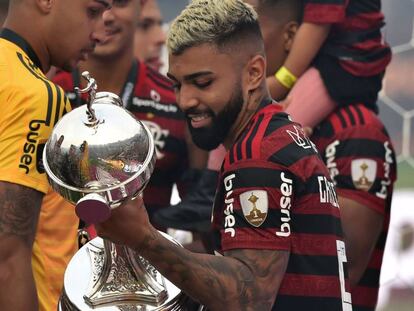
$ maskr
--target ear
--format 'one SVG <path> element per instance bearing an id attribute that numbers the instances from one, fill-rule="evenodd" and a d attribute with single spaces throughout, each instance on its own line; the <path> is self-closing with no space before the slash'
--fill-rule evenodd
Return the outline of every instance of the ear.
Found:
<path id="1" fill-rule="evenodd" d="M 295 36 L 299 27 L 300 26 L 298 22 L 294 21 L 290 21 L 285 25 L 283 30 L 284 42 L 284 47 L 286 52 L 289 53 L 291 49 L 293 42 Z"/>
<path id="2" fill-rule="evenodd" d="M 251 58 L 245 68 L 246 68 L 246 91 L 249 92 L 256 90 L 263 82 L 265 78 L 266 74 L 266 61 L 264 56 L 259 54 L 257 54 Z"/>
<path id="3" fill-rule="evenodd" d="M 35 1 L 36 5 L 41 12 L 46 14 L 50 12 L 55 2 L 55 0 L 37 0 Z"/>

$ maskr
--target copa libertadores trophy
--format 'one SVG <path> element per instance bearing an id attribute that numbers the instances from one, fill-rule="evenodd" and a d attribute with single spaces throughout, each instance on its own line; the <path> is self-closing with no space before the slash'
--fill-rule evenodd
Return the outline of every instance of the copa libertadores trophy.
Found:
<path id="1" fill-rule="evenodd" d="M 141 194 L 149 180 L 155 164 L 155 151 L 153 137 L 146 126 L 123 108 L 122 101 L 117 95 L 107 92 L 97 92 L 97 84 L 87 71 L 81 75 L 88 81 L 87 88 L 77 91 L 88 95 L 88 103 L 69 112 L 57 123 L 44 149 L 43 161 L 50 183 L 54 190 L 76 206 L 76 214 L 89 225 L 106 220 L 110 215 L 112 209 L 116 208 L 125 200 L 134 198 Z M 165 278 L 143 258 L 127 247 L 116 245 L 100 238 L 95 238 L 79 250 L 71 260 L 65 272 L 63 293 L 59 303 L 59 310 L 95 310 L 148 311 L 187 310 L 186 304 L 187 298 L 180 290 Z"/>

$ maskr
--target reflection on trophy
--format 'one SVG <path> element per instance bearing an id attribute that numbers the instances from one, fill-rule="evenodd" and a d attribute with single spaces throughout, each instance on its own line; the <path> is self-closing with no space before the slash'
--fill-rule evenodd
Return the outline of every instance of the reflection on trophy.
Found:
<path id="1" fill-rule="evenodd" d="M 133 199 L 142 193 L 152 173 L 156 158 L 153 137 L 147 127 L 122 107 L 122 102 L 117 95 L 106 92 L 96 92 L 97 88 L 95 80 L 86 71 L 83 76 L 88 82 L 87 87 L 79 92 L 89 94 L 88 104 L 75 109 L 64 116 L 55 127 L 44 149 L 43 162 L 52 188 L 76 206 L 76 214 L 88 224 L 98 223 L 107 219 L 110 215 L 112 209 L 116 208 L 125 200 Z M 143 258 L 128 248 L 116 245 L 100 238 L 95 238 L 79 250 L 71 260 L 65 273 L 63 294 L 59 304 L 59 310 L 140 310 L 144 311 L 187 310 L 186 306 L 188 299 L 179 289 L 166 279 Z"/>

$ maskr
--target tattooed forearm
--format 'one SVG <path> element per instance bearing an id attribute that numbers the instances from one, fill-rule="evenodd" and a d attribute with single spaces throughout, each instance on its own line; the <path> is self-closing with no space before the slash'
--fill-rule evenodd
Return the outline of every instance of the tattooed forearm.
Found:
<path id="1" fill-rule="evenodd" d="M 289 256 L 289 252 L 254 250 L 235 250 L 228 252 L 223 257 L 204 254 L 194 254 L 183 248 L 177 247 L 160 237 L 158 233 L 154 231 L 140 250 L 143 256 L 147 258 L 162 274 L 195 299 L 205 305 L 211 310 L 271 310 L 282 279 L 285 272 Z"/>
<path id="2" fill-rule="evenodd" d="M 12 183 L 0 182 L 0 235 L 13 235 L 17 236 L 24 241 L 27 245 L 31 245 L 36 229 L 41 202 L 43 195 L 39 192 L 29 188 Z"/>

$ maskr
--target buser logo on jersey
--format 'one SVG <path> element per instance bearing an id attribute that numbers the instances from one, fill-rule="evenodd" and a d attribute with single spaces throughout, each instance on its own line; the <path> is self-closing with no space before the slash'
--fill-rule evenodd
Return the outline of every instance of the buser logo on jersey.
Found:
<path id="1" fill-rule="evenodd" d="M 276 234 L 277 236 L 286 237 L 290 236 L 291 233 L 290 222 L 291 197 L 293 192 L 293 180 L 286 177 L 283 171 L 280 175 L 282 182 L 280 189 L 282 195 L 280 199 L 281 215 L 281 226 L 280 231 L 277 231 Z"/>
<path id="2" fill-rule="evenodd" d="M 26 137 L 26 141 L 23 147 L 23 152 L 25 153 L 21 156 L 20 161 L 19 168 L 23 169 L 26 175 L 27 174 L 28 174 L 30 170 L 29 166 L 33 161 L 33 155 L 36 151 L 37 146 L 38 142 L 39 131 L 41 126 L 44 122 L 45 121 L 33 120 L 29 123 L 29 131 Z"/>
<path id="3" fill-rule="evenodd" d="M 235 174 L 232 174 L 228 176 L 223 181 L 226 193 L 225 196 L 225 200 L 226 208 L 224 212 L 225 216 L 225 233 L 230 233 L 231 237 L 235 237 L 235 229 L 233 228 L 235 224 L 234 209 L 233 207 L 234 199 L 232 196 L 233 192 L 233 179 L 235 178 Z"/>

